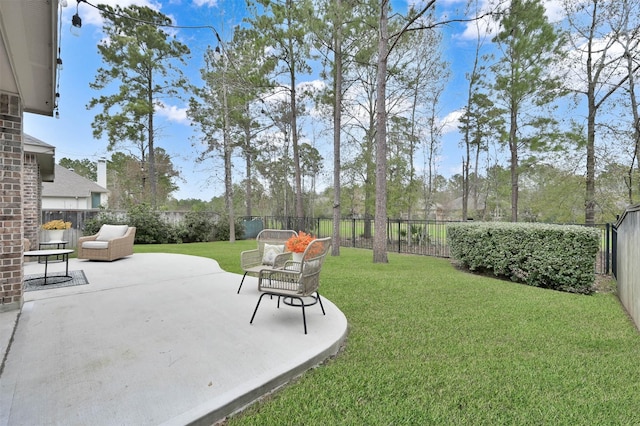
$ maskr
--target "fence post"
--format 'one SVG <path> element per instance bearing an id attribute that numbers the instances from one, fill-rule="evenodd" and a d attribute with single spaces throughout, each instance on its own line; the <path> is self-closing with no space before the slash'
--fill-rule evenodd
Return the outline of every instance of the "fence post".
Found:
<path id="1" fill-rule="evenodd" d="M 352 220 L 352 247 L 356 248 L 356 233 L 355 228 L 356 224 L 356 220 L 354 217 Z"/>
<path id="2" fill-rule="evenodd" d="M 606 222 L 605 231 L 605 273 L 608 274 L 610 273 L 610 224 Z"/>
<path id="3" fill-rule="evenodd" d="M 399 218 L 398 223 L 398 253 L 401 253 L 401 221 Z"/>

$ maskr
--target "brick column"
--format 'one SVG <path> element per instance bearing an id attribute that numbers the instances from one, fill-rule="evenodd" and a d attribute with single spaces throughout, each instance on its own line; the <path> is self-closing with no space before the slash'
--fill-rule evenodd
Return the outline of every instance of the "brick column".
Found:
<path id="1" fill-rule="evenodd" d="M 23 241 L 24 231 L 22 203 L 23 199 L 22 185 L 23 179 L 23 164 L 22 107 L 19 96 L 0 92 L 0 255 L 0 311 L 20 309 L 23 301 Z"/>
<path id="2" fill-rule="evenodd" d="M 42 182 L 36 156 L 33 154 L 24 154 L 23 174 L 23 201 L 22 199 L 23 210 L 24 238 L 28 239 L 30 243 L 30 250 L 38 249 L 39 235 L 39 228 L 41 224 L 41 202 Z"/>

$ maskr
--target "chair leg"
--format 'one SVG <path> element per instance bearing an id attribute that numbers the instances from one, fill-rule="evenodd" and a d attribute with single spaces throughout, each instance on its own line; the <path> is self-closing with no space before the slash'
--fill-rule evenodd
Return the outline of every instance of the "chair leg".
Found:
<path id="1" fill-rule="evenodd" d="M 302 313 L 303 319 L 304 333 L 306 336 L 307 332 L 306 320 L 305 309 L 305 305 L 304 301 L 300 298 L 299 299 L 301 303 Z"/>
<path id="2" fill-rule="evenodd" d="M 245 278 L 247 274 L 247 272 L 245 272 L 242 279 L 239 287 L 237 291 L 237 294 L 239 294 Z"/>
<path id="3" fill-rule="evenodd" d="M 269 293 L 262 293 L 258 301 L 252 316 L 250 322 L 250 324 L 252 324 L 256 314 L 261 301 L 263 296 L 267 295 Z"/>
<path id="4" fill-rule="evenodd" d="M 323 314 L 324 315 L 326 315 L 322 302 L 319 292 L 316 292 L 317 298 L 318 301 L 321 307 Z"/>

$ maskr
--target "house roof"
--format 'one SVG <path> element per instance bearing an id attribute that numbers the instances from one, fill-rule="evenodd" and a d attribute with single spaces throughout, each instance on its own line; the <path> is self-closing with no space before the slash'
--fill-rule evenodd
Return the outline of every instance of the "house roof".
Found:
<path id="1" fill-rule="evenodd" d="M 25 133 L 23 134 L 24 150 L 25 153 L 33 154 L 36 156 L 36 160 L 39 166 L 43 182 L 53 182 L 55 177 L 54 173 L 55 159 L 55 147 Z"/>
<path id="2" fill-rule="evenodd" d="M 55 166 L 55 181 L 51 183 L 44 182 L 43 185 L 42 197 L 90 197 L 92 193 L 108 193 L 107 189 L 88 179 L 79 175 L 76 173 L 57 164 Z"/>
<path id="3" fill-rule="evenodd" d="M 56 99 L 56 84 L 58 39 L 57 22 L 58 0 L 45 1 L 39 0 L 0 0 L 0 76 L 0 92 L 16 93 L 20 95 L 24 111 L 44 115 L 52 116 L 55 109 Z"/>

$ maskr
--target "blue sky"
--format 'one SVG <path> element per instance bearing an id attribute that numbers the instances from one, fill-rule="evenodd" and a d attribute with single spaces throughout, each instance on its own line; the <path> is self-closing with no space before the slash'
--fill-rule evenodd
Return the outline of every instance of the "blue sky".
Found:
<path id="1" fill-rule="evenodd" d="M 71 34 L 71 17 L 76 11 L 76 0 L 66 0 L 68 4 L 62 10 L 60 55 L 63 62 L 59 84 L 59 119 L 25 114 L 25 132 L 56 147 L 56 158 L 87 159 L 95 161 L 102 157 L 110 158 L 106 138 L 93 139 L 91 124 L 100 107 L 87 111 L 86 104 L 100 93 L 89 88 L 101 63 L 96 46 L 102 37 L 101 28 L 102 23 L 97 10 L 85 3 L 78 4 L 78 12 L 83 24 L 78 37 Z M 215 163 L 195 164 L 197 154 L 192 145 L 195 133 L 186 117 L 184 103 L 176 100 L 158 113 L 162 132 L 156 146 L 162 146 L 172 157 L 175 166 L 181 173 L 184 180 L 177 182 L 180 188 L 174 195 L 177 199 L 196 198 L 207 200 L 223 194 L 222 167 Z M 244 2 L 231 0 L 165 0 L 161 1 L 141 0 L 104 0 L 100 3 L 117 4 L 123 7 L 133 4 L 150 6 L 173 18 L 177 25 L 188 26 L 209 25 L 215 27 L 223 39 L 228 39 L 234 25 L 239 23 L 244 13 Z M 447 121 L 456 116 L 466 99 L 466 82 L 464 75 L 473 51 L 473 45 L 464 34 L 465 25 L 452 25 L 444 30 L 444 59 L 450 62 L 452 76 L 446 90 L 440 112 L 440 118 Z M 191 58 L 185 74 L 199 84 L 203 53 L 208 45 L 217 45 L 213 31 L 206 29 L 176 29 L 179 39 L 191 48 Z M 453 121 L 450 130 L 443 137 L 441 155 L 437 171 L 446 176 L 459 172 L 462 153 L 458 146 L 459 137 Z M 439 12 L 463 8 L 466 2 L 457 0 L 438 0 Z M 402 0 L 397 0 L 393 3 L 396 10 L 403 11 L 407 4 Z M 329 158 L 331 142 L 327 140 L 327 149 L 319 149 L 324 156 Z M 331 185 L 331 170 L 326 170 L 328 176 L 323 185 Z M 548 2 L 550 11 L 556 2 Z"/>

